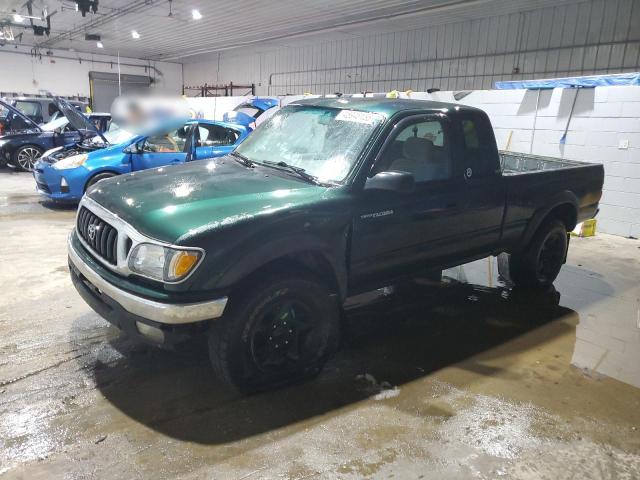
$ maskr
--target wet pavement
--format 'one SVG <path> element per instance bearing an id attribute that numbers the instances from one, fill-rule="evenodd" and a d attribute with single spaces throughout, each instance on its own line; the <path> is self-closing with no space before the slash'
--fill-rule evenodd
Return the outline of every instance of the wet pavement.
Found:
<path id="1" fill-rule="evenodd" d="M 40 204 L 29 175 L 0 170 L 0 446 L 0 478 L 218 479 L 389 478 L 416 479 L 640 479 L 640 242 L 606 235 L 572 240 L 568 262 L 552 290 L 535 294 L 509 288 L 499 277 L 495 258 L 448 270 L 440 283 L 426 278 L 351 300 L 344 346 L 317 380 L 266 394 L 244 397 L 224 390 L 210 372 L 203 344 L 194 343 L 170 353 L 135 343 L 121 335 L 87 307 L 71 286 L 66 265 L 66 236 L 73 223 L 74 210 Z"/>

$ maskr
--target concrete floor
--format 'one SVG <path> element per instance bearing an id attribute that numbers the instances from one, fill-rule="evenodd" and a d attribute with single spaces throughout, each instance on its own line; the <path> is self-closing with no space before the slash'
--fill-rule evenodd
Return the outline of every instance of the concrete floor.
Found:
<path id="1" fill-rule="evenodd" d="M 133 343 L 93 313 L 72 288 L 67 272 L 65 239 L 73 223 L 74 211 L 43 205 L 33 191 L 32 177 L 0 169 L 0 477 L 5 478 L 125 478 L 300 479 L 305 478 L 504 479 L 640 479 L 640 242 L 606 235 L 572 241 L 569 257 L 553 291 L 535 295 L 506 289 L 496 280 L 495 263 L 484 260 L 448 271 L 444 282 L 436 286 L 424 280 L 376 300 L 372 306 L 353 306 L 345 346 L 316 381 L 263 395 L 241 397 L 221 389 L 208 367 L 206 352 L 197 344 L 173 354 Z"/>

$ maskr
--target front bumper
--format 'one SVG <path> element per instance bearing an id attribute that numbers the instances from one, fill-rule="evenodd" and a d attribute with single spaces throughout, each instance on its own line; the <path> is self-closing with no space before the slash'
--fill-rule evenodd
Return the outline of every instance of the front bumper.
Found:
<path id="1" fill-rule="evenodd" d="M 203 321 L 218 318 L 224 313 L 227 301 L 227 296 L 208 301 L 192 303 L 166 303 L 148 299 L 117 287 L 100 276 L 85 262 L 77 251 L 72 241 L 73 231 L 69 238 L 68 246 L 69 264 L 72 280 L 76 288 L 85 301 L 99 314 L 111 323 L 130 333 L 145 335 L 137 324 L 140 323 L 168 331 L 175 330 L 174 327 L 196 324 Z"/>
<path id="2" fill-rule="evenodd" d="M 36 164 L 33 173 L 36 184 L 36 189 L 38 193 L 44 196 L 49 200 L 57 202 L 77 202 L 81 199 L 84 192 L 84 185 L 89 175 L 89 171 L 82 167 L 65 170 L 58 170 L 52 167 L 52 165 L 41 161 Z M 61 180 L 64 177 L 68 184 L 67 191 L 63 191 L 61 187 Z"/>

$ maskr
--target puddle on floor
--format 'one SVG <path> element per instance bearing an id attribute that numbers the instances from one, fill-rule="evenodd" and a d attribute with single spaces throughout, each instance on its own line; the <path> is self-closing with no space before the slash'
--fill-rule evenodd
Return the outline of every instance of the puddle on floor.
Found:
<path id="1" fill-rule="evenodd" d="M 534 315 L 536 309 L 558 306 L 575 310 L 579 317 L 576 333 L 576 341 L 571 363 L 591 376 L 605 375 L 640 388 L 640 288 L 637 281 L 613 286 L 601 275 L 580 266 L 565 265 L 552 289 L 547 292 L 527 292 L 514 287 L 510 281 L 505 257 L 489 257 L 443 271 L 441 281 L 428 277 L 416 280 L 422 290 L 420 295 L 424 297 L 432 296 L 433 306 L 443 308 L 453 299 L 448 293 L 454 293 L 454 298 L 464 302 L 478 302 L 482 298 L 496 298 L 506 302 L 512 301 L 523 302 L 522 307 L 530 310 Z M 346 306 L 351 309 L 372 303 L 388 301 L 397 293 L 400 287 L 390 286 L 374 291 L 352 297 L 348 300 Z M 488 308 L 499 308 L 499 303 L 490 302 Z M 635 265 L 629 265 L 631 272 Z"/>

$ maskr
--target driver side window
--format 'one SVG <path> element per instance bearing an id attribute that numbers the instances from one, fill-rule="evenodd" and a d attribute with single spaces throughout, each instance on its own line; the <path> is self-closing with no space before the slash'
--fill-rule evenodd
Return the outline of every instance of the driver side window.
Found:
<path id="1" fill-rule="evenodd" d="M 385 171 L 401 171 L 413 174 L 416 183 L 445 180 L 451 178 L 451 159 L 449 155 L 445 129 L 441 121 L 434 119 L 423 119 L 404 124 L 392 140 L 388 143 L 384 152 L 376 164 L 373 174 Z"/>
<path id="2" fill-rule="evenodd" d="M 153 153 L 168 153 L 183 152 L 185 147 L 187 136 L 187 130 L 184 126 L 180 128 L 163 134 L 148 137 L 144 144 L 143 149 L 144 152 Z"/>

